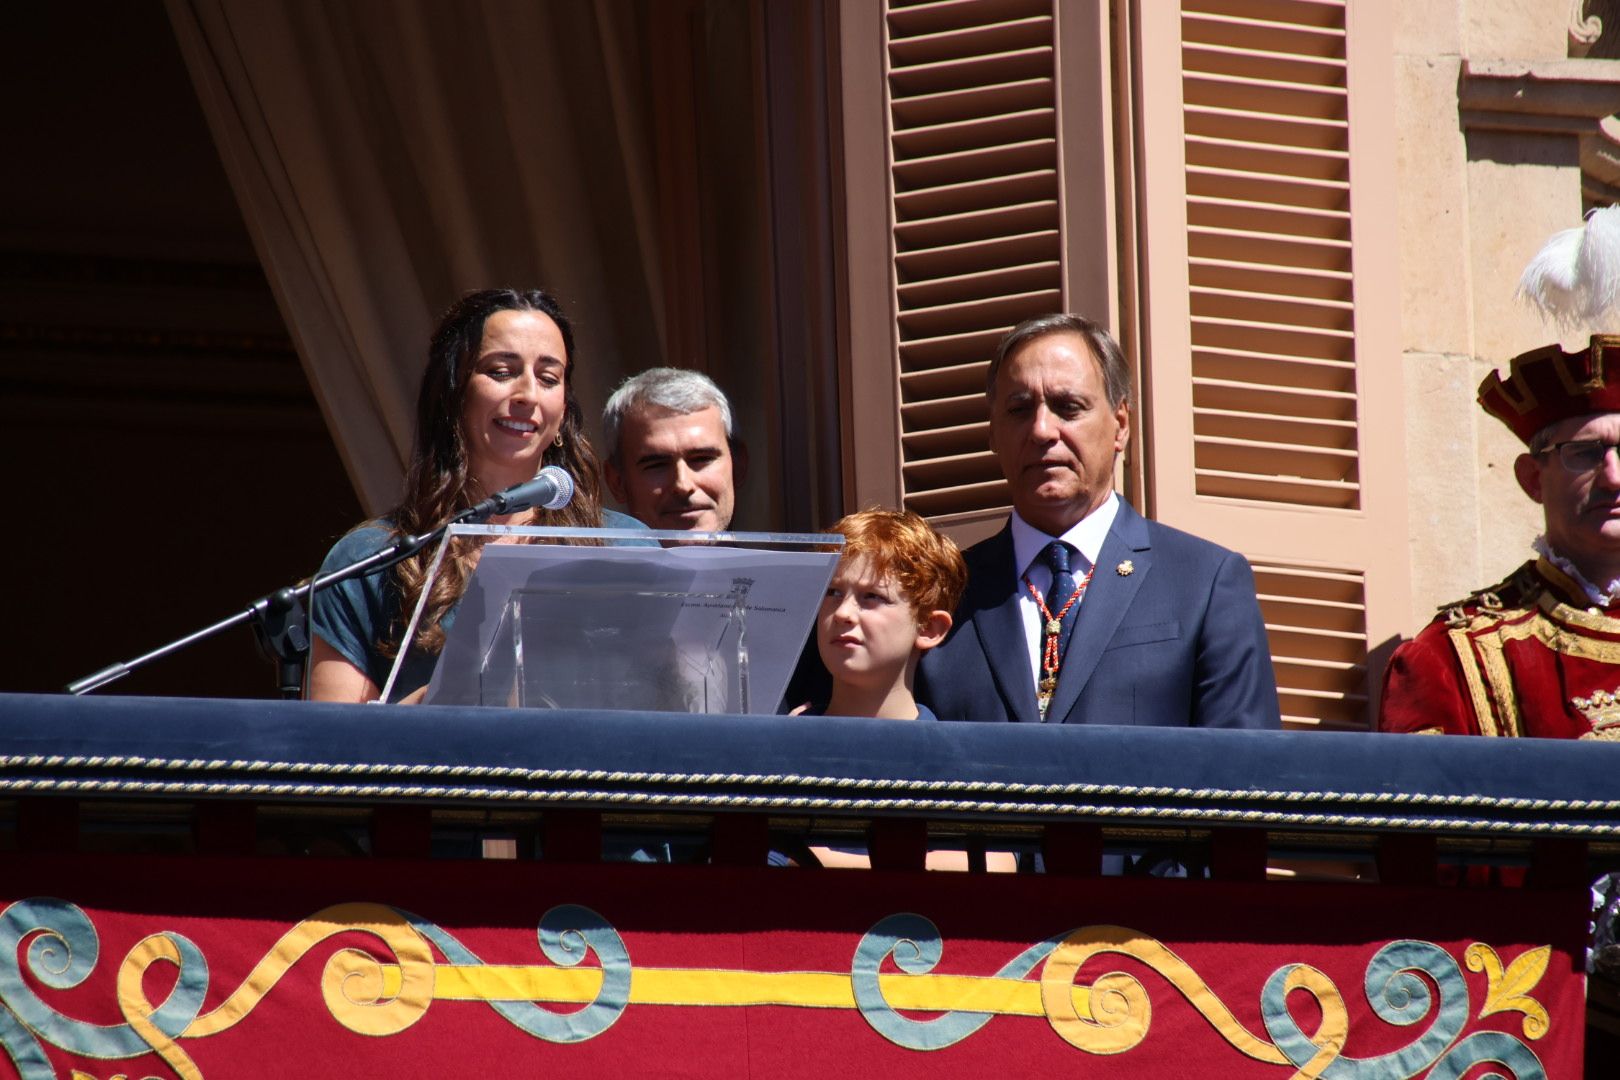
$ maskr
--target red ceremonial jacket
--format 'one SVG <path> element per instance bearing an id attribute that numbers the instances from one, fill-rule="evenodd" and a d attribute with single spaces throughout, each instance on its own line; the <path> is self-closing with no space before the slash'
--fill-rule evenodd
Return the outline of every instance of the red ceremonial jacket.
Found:
<path id="1" fill-rule="evenodd" d="M 1446 608 L 1412 640 L 1396 648 L 1386 673 L 1379 722 L 1381 731 L 1472 734 L 1620 740 L 1620 604 L 1604 609 L 1591 605 L 1578 585 L 1544 558 L 1527 563 L 1505 581 Z"/>

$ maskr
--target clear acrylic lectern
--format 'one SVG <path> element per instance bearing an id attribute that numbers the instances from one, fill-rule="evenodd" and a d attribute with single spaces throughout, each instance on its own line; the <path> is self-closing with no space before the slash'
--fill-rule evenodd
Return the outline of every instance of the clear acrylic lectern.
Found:
<path id="1" fill-rule="evenodd" d="M 453 525 L 430 564 L 429 589 L 453 544 L 482 544 L 477 565 L 447 627 L 442 649 L 435 659 L 415 645 L 401 649 L 384 690 L 384 701 L 400 701 L 427 684 L 423 698 L 428 703 L 508 707 L 746 713 L 775 711 L 792 674 L 839 556 L 842 536 L 821 534 L 697 533 Z M 407 641 L 414 641 L 421 603 L 408 624 Z M 571 538 L 634 546 L 581 546 Z"/>

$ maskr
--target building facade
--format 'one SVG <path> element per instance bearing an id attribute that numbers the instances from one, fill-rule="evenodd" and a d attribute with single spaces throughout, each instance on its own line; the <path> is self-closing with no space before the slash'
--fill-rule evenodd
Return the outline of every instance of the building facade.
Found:
<path id="1" fill-rule="evenodd" d="M 169 0 L 167 20 L 257 260 L 348 480 L 367 514 L 389 506 L 403 470 L 427 328 L 457 293 L 496 282 L 542 282 L 576 313 L 582 350 L 577 382 L 589 414 L 623 376 L 658 362 L 703 368 L 733 393 L 756 467 L 738 502 L 740 527 L 807 529 L 868 503 L 905 504 L 970 542 L 1004 517 L 1007 498 L 987 446 L 984 369 L 997 336 L 1024 317 L 1060 309 L 1087 312 L 1115 330 L 1135 368 L 1134 430 L 1119 487 L 1146 514 L 1242 551 L 1254 563 L 1288 722 L 1299 727 L 1368 728 L 1384 656 L 1439 605 L 1498 578 L 1523 559 L 1537 515 L 1511 479 L 1514 444 L 1472 402 L 1483 373 L 1556 335 L 1511 298 L 1519 270 L 1547 236 L 1620 191 L 1616 11 L 1570 0 L 1349 0 L 953 0 L 946 2 L 678 0 L 656 3 L 253 5 L 220 0 Z M 246 596 L 281 584 L 244 575 Z M 9 248 L 52 245 L 11 231 Z"/>

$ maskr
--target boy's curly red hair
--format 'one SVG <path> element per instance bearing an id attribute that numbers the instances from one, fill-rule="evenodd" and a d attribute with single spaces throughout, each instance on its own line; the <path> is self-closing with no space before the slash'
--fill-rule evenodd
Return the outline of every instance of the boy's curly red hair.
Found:
<path id="1" fill-rule="evenodd" d="M 914 512 L 873 507 L 843 517 L 827 530 L 845 536 L 844 558 L 867 557 L 874 572 L 892 576 L 908 597 L 914 614 L 920 623 L 931 611 L 942 610 L 953 615 L 966 584 L 967 569 L 959 548 L 952 540 L 936 531 L 924 518 Z"/>

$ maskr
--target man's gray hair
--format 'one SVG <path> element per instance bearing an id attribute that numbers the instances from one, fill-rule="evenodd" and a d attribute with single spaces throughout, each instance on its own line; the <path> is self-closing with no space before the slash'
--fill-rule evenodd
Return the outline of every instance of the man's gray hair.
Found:
<path id="1" fill-rule="evenodd" d="M 1002 365 L 1011 354 L 1032 340 L 1057 333 L 1076 333 L 1085 340 L 1100 363 L 1107 398 L 1111 408 L 1117 408 L 1130 399 L 1130 372 L 1122 350 L 1112 335 L 1098 323 L 1084 316 L 1070 313 L 1056 313 L 1030 318 L 1020 323 L 1004 335 L 989 366 L 986 389 L 987 397 L 994 399 L 997 376 Z"/>
<path id="2" fill-rule="evenodd" d="M 618 467 L 622 466 L 620 445 L 624 419 L 631 411 L 648 406 L 662 407 L 679 414 L 688 414 L 712 407 L 718 410 L 728 443 L 735 439 L 732 411 L 725 395 L 709 377 L 697 371 L 657 366 L 624 380 L 604 405 L 602 424 L 609 462 Z"/>

